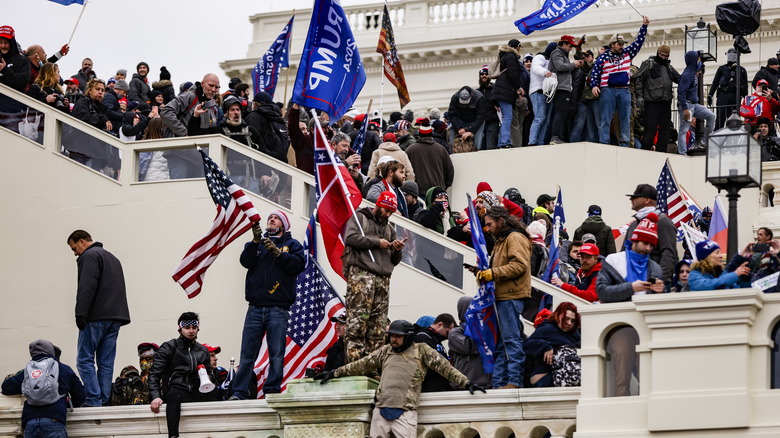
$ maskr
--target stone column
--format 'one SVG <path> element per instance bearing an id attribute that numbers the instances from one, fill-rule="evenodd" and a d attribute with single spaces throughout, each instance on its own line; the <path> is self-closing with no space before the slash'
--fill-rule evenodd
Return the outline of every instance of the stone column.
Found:
<path id="1" fill-rule="evenodd" d="M 362 376 L 336 378 L 323 385 L 312 379 L 301 379 L 288 383 L 286 393 L 268 395 L 266 399 L 269 406 L 279 413 L 284 428 L 285 438 L 311 438 L 329 436 L 335 436 L 347 438 L 362 438 L 369 435 L 371 414 L 375 391 L 379 384 L 376 380 Z"/>

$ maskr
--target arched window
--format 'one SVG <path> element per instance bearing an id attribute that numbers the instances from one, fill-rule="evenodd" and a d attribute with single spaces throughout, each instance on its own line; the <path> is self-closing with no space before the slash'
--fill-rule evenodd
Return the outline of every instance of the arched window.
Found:
<path id="1" fill-rule="evenodd" d="M 780 388 L 780 322 L 778 322 L 773 329 L 772 338 L 774 344 L 771 350 L 771 389 L 776 389 Z"/>
<path id="2" fill-rule="evenodd" d="M 636 351 L 639 340 L 637 331 L 629 325 L 622 325 L 611 330 L 605 340 L 606 362 L 606 384 L 605 397 L 632 396 L 639 395 L 639 356 Z"/>

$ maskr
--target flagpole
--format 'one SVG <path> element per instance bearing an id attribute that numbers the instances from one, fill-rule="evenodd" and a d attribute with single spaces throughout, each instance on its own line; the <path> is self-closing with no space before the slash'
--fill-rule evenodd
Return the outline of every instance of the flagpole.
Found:
<path id="1" fill-rule="evenodd" d="M 285 80 L 284 98 L 282 102 L 284 103 L 283 107 L 287 108 L 287 96 L 289 77 L 290 70 L 289 63 L 289 42 L 288 44 L 288 48 L 287 52 L 288 60 L 288 66 L 286 71 Z M 292 27 L 291 25 L 289 37 L 289 41 L 291 42 L 292 38 Z M 295 9 L 293 9 L 292 17 L 293 16 L 294 18 L 295 13 Z"/>
<path id="2" fill-rule="evenodd" d="M 315 122 L 315 131 L 318 131 L 327 151 L 331 161 L 333 164 L 335 162 L 334 157 L 334 153 L 321 127 L 317 118 L 316 112 L 313 108 L 311 112 Z M 354 219 L 362 236 L 365 237 L 365 233 L 359 220 L 356 216 L 356 212 L 352 203 L 347 200 L 347 203 Z M 343 193 L 348 194 L 351 198 L 351 194 L 340 172 L 336 171 L 335 173 L 341 185 Z M 371 249 L 368 249 L 369 254 L 373 262 L 376 262 Z"/>
<path id="3" fill-rule="evenodd" d="M 77 28 L 85 10 L 88 3 L 88 2 L 89 1 L 85 0 L 81 11 L 67 44 L 69 47 L 71 42 Z"/>

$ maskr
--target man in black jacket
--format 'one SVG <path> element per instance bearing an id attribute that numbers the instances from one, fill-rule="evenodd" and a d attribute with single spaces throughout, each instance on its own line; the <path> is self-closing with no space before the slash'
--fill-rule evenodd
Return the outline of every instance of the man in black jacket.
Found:
<path id="1" fill-rule="evenodd" d="M 451 98 L 448 110 L 449 119 L 451 124 L 451 142 L 455 137 L 460 137 L 464 140 L 472 136 L 476 147 L 481 139 L 475 136 L 478 132 L 484 121 L 486 116 L 486 111 L 490 104 L 484 101 L 482 93 L 467 86 L 463 86 Z"/>
<path id="2" fill-rule="evenodd" d="M 721 65 L 716 72 L 708 92 L 707 101 L 708 106 L 712 106 L 712 97 L 717 91 L 717 98 L 716 102 L 717 108 L 716 113 L 717 117 L 714 130 L 722 129 L 726 120 L 737 107 L 737 92 L 736 85 L 737 67 L 736 63 L 737 59 L 737 51 L 733 47 L 726 51 L 726 64 Z M 748 93 L 748 83 L 747 74 L 745 68 L 740 66 L 740 96 L 746 96 Z"/>
<path id="3" fill-rule="evenodd" d="M 447 339 L 449 334 L 456 322 L 452 314 L 444 313 L 437 316 L 433 323 L 428 327 L 422 327 L 416 326 L 416 333 L 414 339 L 414 343 L 422 343 L 426 344 L 435 350 L 449 362 L 447 351 L 441 343 Z M 437 372 L 430 369 L 422 382 L 421 389 L 422 392 L 430 392 L 449 391 L 451 388 L 449 380 Z"/>
<path id="4" fill-rule="evenodd" d="M 258 92 L 253 99 L 255 109 L 246 116 L 246 124 L 249 128 L 257 131 L 258 135 L 255 148 L 268 155 L 287 164 L 287 154 L 290 143 L 285 120 L 282 117 L 281 112 L 278 107 L 274 104 L 271 96 L 267 93 L 263 92 Z M 225 104 L 230 100 L 241 107 L 238 97 L 230 96 L 225 99 Z"/>
<path id="5" fill-rule="evenodd" d="M 25 92 L 27 86 L 30 80 L 31 69 L 29 59 L 19 52 L 19 47 L 15 37 L 15 30 L 10 26 L 2 26 L 0 29 L 0 83 L 21 92 Z M 0 111 L 10 113 L 24 110 L 24 106 L 12 99 L 4 96 L 0 96 Z M 2 125 L 15 132 L 18 132 L 17 121 L 8 125 Z"/>
<path id="6" fill-rule="evenodd" d="M 262 389 L 264 394 L 280 393 L 283 381 L 284 358 L 289 311 L 296 298 L 296 278 L 305 268 L 305 259 L 303 246 L 291 236 L 289 220 L 284 212 L 278 210 L 269 214 L 265 236 L 259 223 L 253 226 L 253 240 L 247 243 L 240 257 L 241 265 L 247 269 L 245 292 L 245 297 L 249 304 L 243 328 L 239 368 L 233 384 L 234 392 L 230 400 L 249 399 L 249 382 L 254 363 L 258 356 L 264 335 L 266 337 L 269 361 L 268 377 Z"/>
<path id="7" fill-rule="evenodd" d="M 198 375 L 198 369 L 205 368 L 207 375 L 211 375 L 210 356 L 208 349 L 196 341 L 199 330 L 199 317 L 197 313 L 191 312 L 185 312 L 178 318 L 178 327 L 179 337 L 163 343 L 155 354 L 152 368 L 149 378 L 149 387 L 152 400 L 150 407 L 152 412 L 158 413 L 164 400 L 166 404 L 166 418 L 169 437 L 179 437 L 179 425 L 182 403 L 203 401 L 204 396 L 200 391 L 200 379 Z"/>
<path id="8" fill-rule="evenodd" d="M 121 263 L 114 255 L 104 249 L 102 243 L 92 241 L 90 234 L 83 230 L 76 230 L 68 237 L 67 242 L 77 259 L 78 271 L 78 285 L 75 312 L 76 324 L 79 330 L 77 358 L 77 368 L 84 383 L 86 394 L 85 406 L 101 406 L 108 403 L 111 393 L 117 337 L 121 326 L 130 323 L 125 284 Z M 97 362 L 97 373 L 95 368 Z"/>
<path id="9" fill-rule="evenodd" d="M 642 63 L 634 81 L 637 107 L 644 108 L 644 136 L 642 142 L 643 149 L 650 151 L 657 142 L 656 151 L 665 152 L 669 136 L 669 128 L 671 124 L 671 103 L 673 99 L 673 83 L 678 83 L 680 75 L 670 63 L 669 59 L 670 53 L 670 47 L 662 44 L 657 51 L 656 55 L 650 57 Z"/>
<path id="10" fill-rule="evenodd" d="M 486 110 L 485 119 L 483 127 L 483 136 L 482 144 L 475 144 L 476 150 L 487 150 L 496 149 L 498 144 L 498 137 L 500 126 L 497 112 L 489 106 Z M 494 87 L 489 74 L 489 70 L 487 65 L 483 65 L 479 72 L 479 77 L 478 82 L 479 86 L 477 89 L 483 96 L 486 103 L 492 102 L 492 96 Z"/>
<path id="11" fill-rule="evenodd" d="M 81 406 L 84 401 L 84 387 L 79 379 L 70 367 L 59 362 L 56 352 L 56 348 L 50 341 L 39 339 L 29 344 L 30 357 L 35 361 L 51 358 L 56 361 L 59 368 L 58 383 L 58 393 L 62 395 L 58 400 L 48 405 L 36 406 L 30 405 L 29 400 L 25 401 L 22 412 L 22 427 L 25 437 L 56 437 L 60 436 L 67 437 L 66 425 L 67 397 L 70 396 L 70 403 L 75 407 Z M 22 369 L 17 374 L 7 377 L 2 384 L 2 394 L 7 396 L 22 394 L 25 373 Z"/>
<path id="12" fill-rule="evenodd" d="M 777 100 L 780 99 L 780 95 L 778 93 L 778 82 L 780 67 L 780 62 L 777 57 L 772 57 L 767 61 L 767 65 L 762 67 L 756 73 L 752 81 L 752 86 L 756 89 L 759 80 L 763 79 L 767 80 L 769 88 L 771 91 L 772 98 Z"/>
<path id="13" fill-rule="evenodd" d="M 521 145 L 511 145 L 511 125 L 513 114 L 513 108 L 517 99 L 517 90 L 522 86 L 524 71 L 518 60 L 520 53 L 521 46 L 519 40 L 515 39 L 511 39 L 507 45 L 503 45 L 499 48 L 500 64 L 500 68 L 503 73 L 497 78 L 491 98 L 491 105 L 495 104 L 501 109 L 502 123 L 499 133 L 498 144 L 498 148 L 521 146 Z"/>

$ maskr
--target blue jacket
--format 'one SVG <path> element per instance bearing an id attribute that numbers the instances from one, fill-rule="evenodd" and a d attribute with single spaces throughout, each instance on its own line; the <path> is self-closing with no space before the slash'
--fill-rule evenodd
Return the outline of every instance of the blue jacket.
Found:
<path id="1" fill-rule="evenodd" d="M 524 346 L 527 354 L 534 357 L 534 369 L 531 375 L 547 374 L 552 372 L 552 367 L 543 361 L 543 356 L 546 351 L 564 346 L 580 347 L 580 331 L 565 332 L 559 328 L 555 322 L 550 320 L 545 320 L 528 338 L 525 342 Z"/>
<path id="2" fill-rule="evenodd" d="M 25 401 L 22 413 L 22 428 L 24 428 L 29 420 L 37 418 L 49 418 L 66 423 L 67 397 L 62 397 L 53 404 L 42 406 L 34 406 L 30 405 Z M 65 395 L 69 394 L 71 402 L 74 407 L 79 407 L 85 402 L 85 391 L 82 383 L 71 368 L 65 364 L 59 363 L 59 393 Z M 22 385 L 24 378 L 24 369 L 16 374 L 5 379 L 2 384 L 2 393 L 5 395 L 18 395 L 22 393 Z M 33 358 L 36 360 L 42 359 L 45 355 Z"/>
<path id="3" fill-rule="evenodd" d="M 713 273 L 709 272 L 705 273 L 699 268 L 691 269 L 689 276 L 688 284 L 690 291 L 714 290 L 724 289 L 751 288 L 751 281 L 740 280 L 738 275 L 733 271 L 743 263 L 750 260 L 737 254 L 730 260 L 730 261 L 722 273 L 716 277 Z"/>
<path id="4" fill-rule="evenodd" d="M 698 61 L 698 53 L 694 51 L 688 51 L 685 55 L 686 68 L 680 76 L 678 87 L 678 108 L 680 112 L 684 111 L 687 107 L 687 102 L 697 103 L 699 102 L 697 81 Z"/>
<path id="5" fill-rule="evenodd" d="M 305 254 L 302 246 L 297 240 L 293 239 L 289 232 L 285 232 L 281 237 L 269 237 L 282 252 L 279 257 L 275 257 L 261 245 L 253 242 L 247 243 L 240 257 L 240 264 L 248 269 L 245 288 L 245 297 L 249 304 L 258 307 L 280 307 L 288 310 L 296 298 L 296 277 L 305 269 Z"/>

